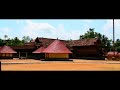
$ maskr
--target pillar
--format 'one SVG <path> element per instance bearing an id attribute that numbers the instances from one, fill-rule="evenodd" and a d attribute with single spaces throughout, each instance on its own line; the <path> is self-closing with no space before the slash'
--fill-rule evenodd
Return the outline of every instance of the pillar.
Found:
<path id="1" fill-rule="evenodd" d="M 20 51 L 19 53 L 19 59 L 20 57 Z"/>
<path id="2" fill-rule="evenodd" d="M 27 57 L 27 51 L 26 53 L 26 59 Z"/>

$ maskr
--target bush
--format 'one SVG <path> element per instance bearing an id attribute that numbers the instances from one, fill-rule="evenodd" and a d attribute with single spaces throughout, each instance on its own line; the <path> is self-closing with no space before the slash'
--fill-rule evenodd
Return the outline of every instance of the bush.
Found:
<path id="1" fill-rule="evenodd" d="M 116 48 L 116 49 L 119 54 L 120 51 L 120 46 Z"/>
<path id="2" fill-rule="evenodd" d="M 112 57 L 112 60 L 116 60 L 116 57 Z"/>

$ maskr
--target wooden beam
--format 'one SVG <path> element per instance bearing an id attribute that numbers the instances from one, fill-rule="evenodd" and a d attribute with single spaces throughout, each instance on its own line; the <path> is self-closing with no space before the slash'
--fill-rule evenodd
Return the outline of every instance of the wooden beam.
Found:
<path id="1" fill-rule="evenodd" d="M 27 51 L 26 53 L 26 59 L 27 57 Z"/>
<path id="2" fill-rule="evenodd" d="M 20 51 L 19 53 L 19 59 L 20 57 Z"/>

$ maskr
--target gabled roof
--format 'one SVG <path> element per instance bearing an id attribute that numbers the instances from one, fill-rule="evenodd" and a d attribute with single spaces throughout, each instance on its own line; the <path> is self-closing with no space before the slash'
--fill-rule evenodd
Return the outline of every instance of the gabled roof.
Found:
<path id="1" fill-rule="evenodd" d="M 35 41 L 39 41 L 41 43 L 43 43 L 41 44 L 45 47 L 48 47 L 52 42 L 56 40 L 56 39 L 49 38 L 37 37 Z M 59 41 L 66 42 L 65 40 L 61 40 Z"/>
<path id="2" fill-rule="evenodd" d="M 43 53 L 41 52 L 45 49 L 42 45 L 41 47 L 31 53 Z"/>
<path id="3" fill-rule="evenodd" d="M 0 51 L 1 49 L 3 47 L 0 47 Z"/>
<path id="4" fill-rule="evenodd" d="M 114 55 L 114 52 L 110 51 L 112 52 L 108 52 L 107 55 Z M 115 55 L 119 54 L 120 56 L 120 53 L 116 52 L 115 51 Z"/>
<path id="5" fill-rule="evenodd" d="M 67 40 L 59 40 L 61 41 L 66 45 L 71 47 L 74 46 L 86 46 L 95 45 L 98 41 L 100 44 L 100 39 L 96 38 L 90 38 L 92 39 L 88 39 L 74 40 L 69 41 Z M 55 40 L 57 39 L 44 38 L 42 37 L 38 37 L 35 39 L 42 43 L 46 48 L 48 46 Z"/>
<path id="6" fill-rule="evenodd" d="M 64 44 L 64 43 L 59 40 L 56 40 L 52 43 L 48 46 L 48 47 L 43 50 L 43 53 L 72 53 Z"/>
<path id="7" fill-rule="evenodd" d="M 92 39 L 87 39 L 75 40 L 70 41 L 67 43 L 71 46 L 87 46 L 94 45 L 98 42 L 99 42 L 101 41 L 97 38 L 90 38 Z"/>
<path id="8" fill-rule="evenodd" d="M 30 42 L 25 44 L 26 45 L 18 46 L 10 46 L 11 48 L 15 50 L 20 49 L 30 49 L 28 50 L 33 49 L 34 49 L 35 51 L 36 47 L 40 47 L 42 45 L 46 48 L 47 47 L 53 42 L 57 39 L 45 38 L 41 37 L 37 37 L 36 39 Z M 96 45 L 98 43 L 99 46 L 100 40 L 97 38 L 90 38 L 92 39 L 88 39 L 74 40 L 69 40 L 71 41 L 67 40 L 58 40 L 62 42 L 63 42 L 65 46 L 66 46 L 70 49 L 72 50 L 72 47 L 75 46 L 85 46 Z M 36 43 L 37 41 L 41 43 Z"/>
<path id="9" fill-rule="evenodd" d="M 0 53 L 18 53 L 14 51 L 11 47 L 7 46 L 2 46 L 4 47 L 0 48 Z"/>
<path id="10" fill-rule="evenodd" d="M 35 45 L 35 42 L 34 41 L 30 41 L 32 42 L 25 43 L 25 45 Z"/>

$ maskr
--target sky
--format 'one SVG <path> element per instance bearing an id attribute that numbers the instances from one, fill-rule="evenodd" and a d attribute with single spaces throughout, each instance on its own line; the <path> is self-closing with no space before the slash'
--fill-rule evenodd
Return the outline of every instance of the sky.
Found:
<path id="1" fill-rule="evenodd" d="M 110 39 L 114 38 L 113 37 L 113 20 L 111 19 L 0 19 L 0 38 L 4 39 L 4 35 L 8 35 L 8 38 L 12 38 L 17 37 L 20 39 L 22 39 L 23 36 L 29 36 L 34 39 L 37 37 L 52 38 L 57 39 L 58 36 L 58 39 L 68 40 L 72 39 L 73 40 L 79 39 L 79 36 L 84 34 L 85 33 L 90 29 L 88 28 L 95 28 L 95 32 L 98 32 L 105 35 Z M 115 39 L 120 39 L 120 19 L 115 19 Z"/>

